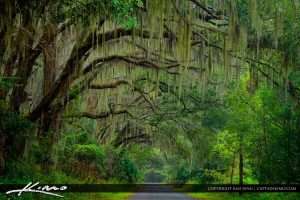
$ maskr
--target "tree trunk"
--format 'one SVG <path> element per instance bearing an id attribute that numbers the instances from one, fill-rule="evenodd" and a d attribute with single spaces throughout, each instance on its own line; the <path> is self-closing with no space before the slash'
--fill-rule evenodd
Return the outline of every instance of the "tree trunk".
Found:
<path id="1" fill-rule="evenodd" d="M 286 171 L 287 169 L 287 184 L 290 184 L 294 176 L 293 175 L 292 161 L 291 150 L 291 126 L 290 119 L 288 119 L 287 121 L 286 119 L 287 131 L 287 163 L 286 161 L 287 166 Z"/>
<path id="2" fill-rule="evenodd" d="M 244 160 L 243 155 L 242 149 L 240 149 L 239 158 L 239 183 L 242 187 L 243 183 L 243 158 Z"/>
<path id="3" fill-rule="evenodd" d="M 56 129 L 57 128 L 58 118 L 59 114 L 53 110 L 52 111 L 50 107 L 43 109 L 39 122 L 38 138 L 39 138 L 41 148 L 44 154 L 44 158 L 41 162 L 42 167 L 45 171 L 49 171 L 54 163 L 53 164 L 52 157 L 52 150 L 54 142 Z M 56 67 L 56 47 L 54 39 L 56 35 L 55 27 L 53 25 L 49 25 L 46 30 L 47 32 L 44 37 L 42 42 L 43 48 L 44 63 L 43 92 L 43 96 L 47 95 L 51 89 L 55 80 L 56 72 L 57 68 Z"/>
<path id="4" fill-rule="evenodd" d="M 235 164 L 235 160 L 236 154 L 234 153 L 231 167 L 230 181 L 230 184 L 233 184 L 233 179 Z"/>
<path id="5" fill-rule="evenodd" d="M 5 134 L 4 136 L 1 132 L 0 141 L 0 175 L 1 177 L 4 173 L 5 167 L 5 145 L 6 147 L 5 142 L 6 139 Z"/>
<path id="6" fill-rule="evenodd" d="M 55 40 L 56 34 L 56 29 L 54 25 L 50 24 L 51 25 L 48 25 L 46 29 L 46 33 L 44 36 L 42 42 L 41 40 L 41 44 L 43 47 L 44 66 L 43 77 L 43 96 L 46 96 L 50 91 L 55 81 L 56 73 L 57 69 L 56 62 L 56 44 Z M 57 113 L 56 113 L 49 108 L 48 107 L 42 110 L 40 121 L 40 134 L 46 134 L 48 130 L 56 125 L 56 119 Z"/>
<path id="7" fill-rule="evenodd" d="M 244 164 L 243 161 L 244 163 L 243 147 L 243 134 L 240 133 L 240 142 L 239 146 L 240 144 L 239 151 L 239 184 L 242 188 L 244 182 L 243 177 L 244 177 L 243 164 Z M 241 196 L 242 192 L 242 190 L 240 193 Z"/>
<path id="8" fill-rule="evenodd" d="M 19 112 L 19 109 L 21 105 L 26 99 L 25 87 L 26 87 L 29 76 L 30 77 L 34 64 L 35 60 L 37 59 L 40 54 L 40 51 L 36 50 L 31 50 L 30 48 L 30 51 L 26 51 L 26 53 L 25 57 L 21 59 L 18 63 L 20 66 L 17 67 L 17 72 L 16 76 L 18 79 L 12 91 L 12 94 L 10 98 L 10 106 L 13 112 Z"/>
<path id="9" fill-rule="evenodd" d="M 5 65 L 4 63 L 4 69 L 2 73 L 2 76 L 6 78 L 11 77 L 13 73 L 13 69 L 14 63 L 17 58 L 17 56 L 15 53 L 9 60 Z M 0 88 L 0 99 L 5 99 L 7 95 L 8 91 L 9 90 L 7 90 Z M 0 45 L 1 47 L 1 43 Z"/>

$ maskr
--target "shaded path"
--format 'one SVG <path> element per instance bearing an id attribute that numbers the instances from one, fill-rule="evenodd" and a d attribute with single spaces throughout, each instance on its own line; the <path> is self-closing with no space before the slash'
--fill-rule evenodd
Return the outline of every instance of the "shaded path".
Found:
<path id="1" fill-rule="evenodd" d="M 193 199 L 189 197 L 182 193 L 137 193 L 130 199 L 133 200 L 191 200 Z"/>

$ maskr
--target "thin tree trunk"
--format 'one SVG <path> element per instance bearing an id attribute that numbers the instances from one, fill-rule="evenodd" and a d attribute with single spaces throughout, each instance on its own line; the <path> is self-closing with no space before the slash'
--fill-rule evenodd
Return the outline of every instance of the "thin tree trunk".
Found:
<path id="1" fill-rule="evenodd" d="M 239 159 L 240 159 L 239 164 L 239 184 L 242 185 L 243 185 L 243 154 L 244 153 L 240 152 Z"/>
<path id="2" fill-rule="evenodd" d="M 4 65 L 4 69 L 2 73 L 2 76 L 6 78 L 11 77 L 13 73 L 13 68 L 16 58 L 17 60 L 17 56 L 15 53 L 14 55 L 10 57 L 9 61 L 5 64 Z M 7 90 L 0 88 L 0 99 L 5 99 L 7 95 L 8 91 L 9 90 Z M 1 47 L 1 43 L 0 45 Z M 1 62 L 0 64 L 1 66 Z"/>
<path id="3" fill-rule="evenodd" d="M 241 133 L 240 134 L 240 140 L 239 155 L 239 184 L 242 188 L 244 180 L 243 179 L 244 174 L 243 167 L 244 162 L 243 147 L 243 137 Z M 243 192 L 240 192 L 240 196 L 242 193 Z"/>
<path id="4" fill-rule="evenodd" d="M 1 133 L 0 140 L 0 176 L 4 174 L 5 166 L 5 149 L 6 137 L 2 134 Z"/>
<path id="5" fill-rule="evenodd" d="M 288 175 L 287 180 L 287 184 L 290 184 L 292 179 L 293 179 L 293 171 L 291 161 L 291 124 L 289 118 L 287 121 L 286 119 L 287 130 L 288 134 L 287 132 L 287 163 L 286 161 L 287 165 L 287 177 Z"/>
<path id="6" fill-rule="evenodd" d="M 235 158 L 236 154 L 234 153 L 231 167 L 230 181 L 230 184 L 233 184 L 233 179 L 235 164 Z"/>

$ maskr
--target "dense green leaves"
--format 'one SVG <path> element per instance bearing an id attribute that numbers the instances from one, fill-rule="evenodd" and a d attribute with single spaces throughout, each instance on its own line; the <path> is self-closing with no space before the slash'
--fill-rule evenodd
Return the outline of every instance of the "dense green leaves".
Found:
<path id="1" fill-rule="evenodd" d="M 99 27 L 101 22 L 107 18 L 112 18 L 118 23 L 123 26 L 127 28 L 132 28 L 137 25 L 137 20 L 135 16 L 136 10 L 138 8 L 142 8 L 144 3 L 140 0 L 80 0 L 72 1 L 68 0 L 64 0 L 58 4 L 62 4 L 60 9 L 61 15 L 60 17 L 63 18 L 70 19 L 76 22 L 82 22 L 85 24 L 91 24 L 96 23 Z"/>
<path id="2" fill-rule="evenodd" d="M 240 151 L 239 146 L 241 141 L 246 158 L 245 163 L 245 168 L 252 171 L 253 174 L 246 174 L 246 176 L 258 179 L 259 182 L 268 183 L 272 183 L 293 182 L 298 180 L 297 172 L 290 169 L 292 165 L 296 168 L 299 151 L 299 140 L 297 136 L 299 115 L 295 112 L 296 108 L 292 108 L 292 102 L 288 102 L 281 100 L 276 93 L 266 87 L 258 90 L 256 94 L 244 99 L 247 94 L 245 89 L 231 95 L 229 99 L 234 104 L 229 104 L 229 113 L 231 113 L 223 132 L 218 134 L 218 139 L 215 147 L 217 152 L 221 154 L 221 158 L 225 159 L 229 159 L 228 165 L 230 165 L 231 159 L 235 160 L 235 154 Z M 243 140 L 239 141 L 242 134 Z"/>
<path id="3" fill-rule="evenodd" d="M 75 158 L 79 160 L 80 161 L 92 161 L 103 160 L 104 154 L 103 150 L 97 145 L 91 144 L 87 145 L 75 145 L 74 150 L 73 150 Z"/>
<path id="4" fill-rule="evenodd" d="M 130 29 L 136 26 L 137 24 L 137 19 L 135 15 L 134 17 L 134 10 L 137 8 L 143 8 L 143 1 L 141 0 L 112 0 L 112 2 L 113 12 L 118 23 L 119 23 L 129 29 Z"/>

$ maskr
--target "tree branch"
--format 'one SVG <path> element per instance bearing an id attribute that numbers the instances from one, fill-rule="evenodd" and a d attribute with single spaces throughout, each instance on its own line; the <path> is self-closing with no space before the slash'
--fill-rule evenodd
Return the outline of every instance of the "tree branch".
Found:
<path id="1" fill-rule="evenodd" d="M 102 119 L 107 118 L 113 115 L 127 114 L 132 115 L 127 111 L 129 110 L 117 110 L 119 111 L 105 112 L 104 112 L 97 114 L 86 112 L 81 113 L 77 115 L 74 115 L 66 116 L 66 118 L 83 118 L 98 119 Z"/>
<path id="2" fill-rule="evenodd" d="M 133 34 L 136 36 L 144 38 L 150 38 L 150 32 L 145 30 L 138 30 L 136 29 L 128 30 L 121 28 L 115 30 L 98 35 L 96 32 L 90 35 L 84 44 L 79 47 L 75 47 L 72 51 L 71 55 L 65 67 L 60 76 L 49 91 L 47 95 L 44 96 L 38 105 L 28 116 L 29 119 L 33 121 L 37 120 L 41 114 L 43 110 L 48 109 L 50 105 L 56 97 L 58 97 L 60 89 L 65 87 L 72 82 L 71 78 L 75 73 L 78 66 L 78 61 L 82 60 L 88 56 L 89 50 L 95 47 L 94 38 L 99 38 L 98 46 L 107 42 L 119 38 L 126 36 L 129 36 Z M 150 63 L 141 61 L 137 62 L 132 60 L 133 59 L 128 59 L 124 58 L 123 60 L 125 60 L 129 62 L 134 63 L 148 67 L 160 67 L 157 65 L 151 65 Z M 117 57 L 108 57 L 104 60 L 108 61 L 118 59 Z M 91 70 L 93 65 L 89 65 L 88 69 L 85 69 L 84 74 Z M 166 32 L 164 32 L 163 37 L 169 37 L 169 34 Z M 102 61 L 98 60 L 98 63 Z"/>

